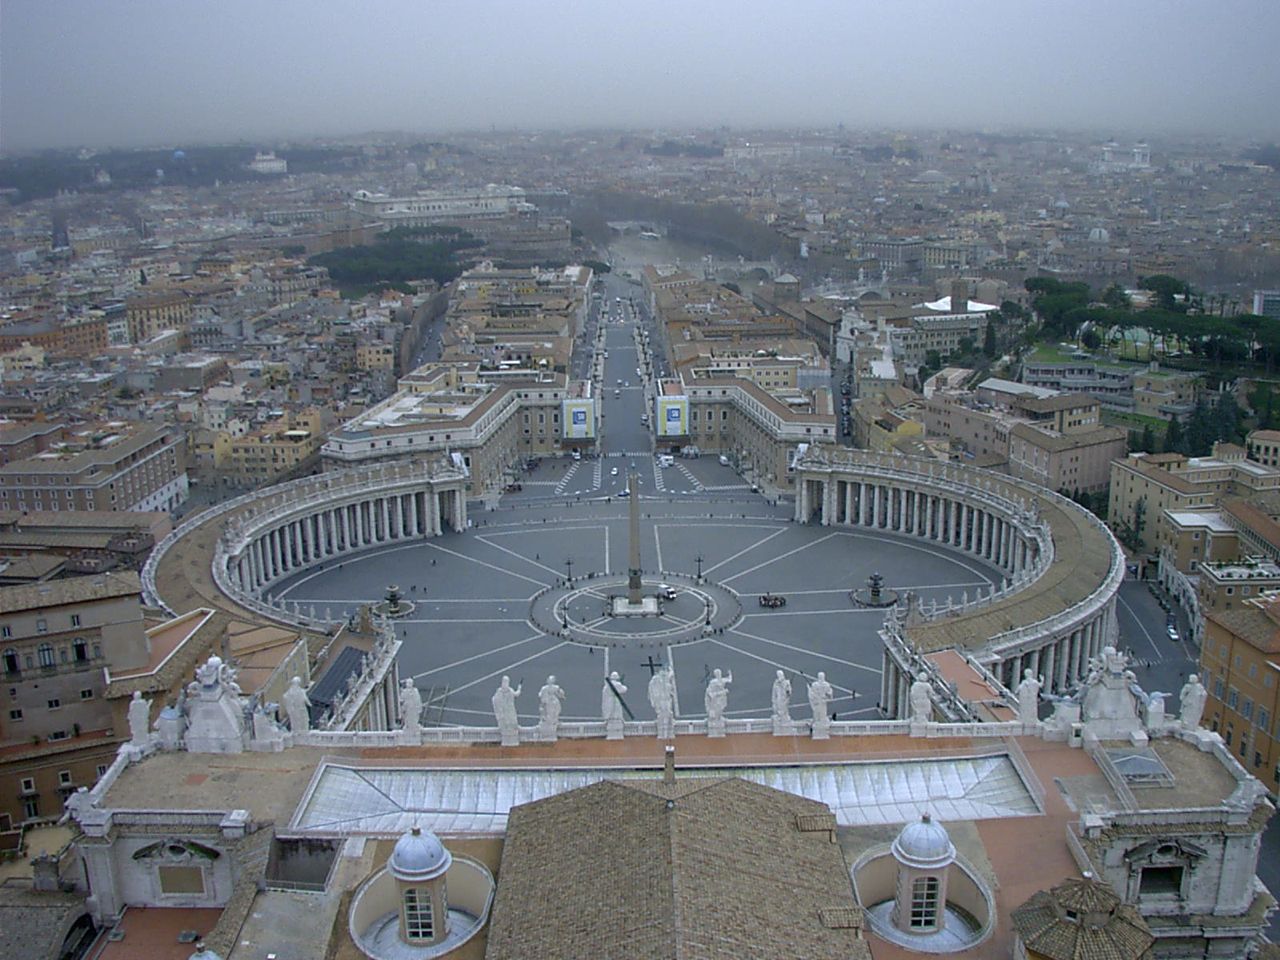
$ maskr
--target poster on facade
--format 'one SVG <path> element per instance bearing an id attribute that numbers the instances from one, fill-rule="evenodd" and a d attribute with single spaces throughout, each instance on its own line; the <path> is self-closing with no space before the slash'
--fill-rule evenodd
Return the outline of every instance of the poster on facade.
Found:
<path id="1" fill-rule="evenodd" d="M 564 399 L 562 410 L 563 438 L 573 440 L 589 440 L 595 438 L 595 401 L 589 398 Z"/>
<path id="2" fill-rule="evenodd" d="M 688 418 L 688 401 L 686 396 L 662 396 L 657 399 L 655 424 L 658 437 L 680 437 L 687 436 L 689 431 Z"/>

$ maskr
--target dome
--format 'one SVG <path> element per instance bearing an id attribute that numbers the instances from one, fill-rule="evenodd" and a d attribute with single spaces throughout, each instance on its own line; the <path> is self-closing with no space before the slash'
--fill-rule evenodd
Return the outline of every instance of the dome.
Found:
<path id="1" fill-rule="evenodd" d="M 1102 227 L 1093 227 L 1089 234 L 1089 241 L 1095 243 L 1104 243 L 1109 242 L 1109 231 Z"/>
<path id="2" fill-rule="evenodd" d="M 955 859 L 956 851 L 945 828 L 925 813 L 920 820 L 905 825 L 892 844 L 892 851 L 895 858 L 908 866 L 925 869 L 943 868 Z"/>
<path id="3" fill-rule="evenodd" d="M 424 832 L 416 826 L 398 840 L 388 861 L 388 869 L 399 880 L 413 882 L 429 880 L 439 876 L 449 869 L 452 858 L 448 851 L 432 832 Z"/>

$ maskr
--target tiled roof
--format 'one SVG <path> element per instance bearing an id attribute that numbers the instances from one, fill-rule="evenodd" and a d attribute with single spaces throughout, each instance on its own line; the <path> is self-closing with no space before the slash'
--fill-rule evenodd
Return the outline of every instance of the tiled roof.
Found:
<path id="1" fill-rule="evenodd" d="M 801 832 L 795 817 L 825 813 L 823 805 L 738 779 L 687 779 L 670 786 L 659 780 L 607 781 L 513 809 L 504 846 L 497 896 L 490 925 L 486 960 L 575 960 L 700 958 L 792 957 L 870 960 L 869 947 L 860 937 L 847 867 L 840 849 L 827 832 Z"/>
<path id="2" fill-rule="evenodd" d="M 1012 925 L 1031 955 L 1058 960 L 1142 960 L 1147 957 L 1154 938 L 1136 908 L 1121 903 L 1118 897 L 1105 885 L 1093 879 L 1067 880 L 1048 892 L 1040 891 L 1011 913 Z"/>
<path id="3" fill-rule="evenodd" d="M 141 584 L 138 574 L 127 571 L 91 576 L 70 578 L 63 580 L 0 588 L 0 615 L 24 610 L 101 600 L 141 593 Z"/>

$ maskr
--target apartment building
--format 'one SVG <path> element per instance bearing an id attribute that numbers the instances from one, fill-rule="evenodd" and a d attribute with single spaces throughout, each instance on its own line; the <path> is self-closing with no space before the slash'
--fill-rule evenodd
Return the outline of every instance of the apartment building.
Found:
<path id="1" fill-rule="evenodd" d="M 323 416 L 317 408 L 307 408 L 270 421 L 245 434 L 237 435 L 227 431 L 220 431 L 214 436 L 212 453 L 214 474 L 219 481 L 235 488 L 249 489 L 271 484 L 300 474 L 318 461 L 319 452 L 324 439 Z"/>
<path id="2" fill-rule="evenodd" d="M 0 588 L 0 662 L 4 675 L 4 705 L 0 715 L 0 829 L 31 819 L 60 815 L 64 798 L 80 786 L 89 786 L 113 759 L 118 743 L 106 693 L 105 666 L 141 666 L 147 662 L 148 653 L 142 616 L 140 579 L 136 573 L 127 572 Z"/>
<path id="3" fill-rule="evenodd" d="M 1203 387 L 1203 375 L 1193 371 L 1160 369 L 1158 363 L 1152 362 L 1147 370 L 1133 374 L 1134 413 L 1166 420 L 1185 418 L 1190 415 L 1201 395 Z"/>
<path id="4" fill-rule="evenodd" d="M 185 438 L 170 428 L 115 421 L 102 424 L 69 427 L 64 438 L 35 455 L 0 466 L 0 509 L 38 511 L 82 510 L 137 511 L 172 510 L 187 498 Z"/>
<path id="5" fill-rule="evenodd" d="M 334 430 L 320 448 L 324 464 L 335 466 L 389 460 L 451 456 L 469 470 L 468 493 L 475 496 L 503 487 L 526 457 L 559 453 L 567 448 L 562 406 L 571 396 L 570 382 L 565 375 L 530 370 L 482 371 L 477 363 L 426 364 L 399 381 L 397 393 Z M 594 411 L 588 411 L 590 422 L 595 422 Z"/>
<path id="6" fill-rule="evenodd" d="M 1267 466 L 1280 467 L 1280 431 L 1276 430 L 1257 429 L 1250 432 L 1246 437 L 1245 443 L 1249 458 Z"/>
<path id="7" fill-rule="evenodd" d="M 140 344 L 154 337 L 159 331 L 170 328 L 184 330 L 191 325 L 193 313 L 193 299 L 187 292 L 179 290 L 169 290 L 141 294 L 129 298 L 126 302 L 126 317 L 129 341 L 134 344 Z"/>
<path id="8" fill-rule="evenodd" d="M 1203 561 L 1196 569 L 1197 576 L 1196 589 L 1200 610 L 1206 613 L 1234 610 L 1251 601 L 1280 590 L 1280 565 L 1269 559 L 1254 557 L 1217 561 Z"/>
<path id="9" fill-rule="evenodd" d="M 674 449 L 690 445 L 703 452 L 719 453 L 730 457 L 739 470 L 755 478 L 765 489 L 788 490 L 794 483 L 792 464 L 799 446 L 814 443 L 830 443 L 836 435 L 836 418 L 829 389 L 768 392 L 752 381 L 734 377 L 662 384 L 662 391 L 669 396 L 679 394 L 687 397 L 689 429 L 687 436 L 666 438 L 666 447 Z"/>
<path id="10" fill-rule="evenodd" d="M 1152 552 L 1172 540 L 1165 514 L 1171 512 L 1218 507 L 1229 498 L 1248 498 L 1280 491 L 1280 468 L 1267 466 L 1246 458 L 1244 448 L 1220 442 L 1215 444 L 1211 456 L 1191 457 L 1176 453 L 1160 454 L 1136 453 L 1112 461 L 1108 521 L 1115 529 L 1140 527 L 1137 538 L 1143 551 Z"/>
<path id="11" fill-rule="evenodd" d="M 1021 380 L 1025 384 L 1064 392 L 1089 394 L 1110 409 L 1132 412 L 1135 406 L 1134 391 L 1135 368 L 1096 360 L 1087 354 L 1054 348 L 1040 348 L 1024 360 Z"/>
<path id="12" fill-rule="evenodd" d="M 1280 705 L 1280 596 L 1270 593 L 1225 610 L 1207 612 L 1200 660 L 1201 678 L 1209 692 L 1204 721 L 1223 737 L 1226 747 L 1238 757 L 1242 765 L 1262 781 L 1274 795 L 1280 791 L 1280 727 L 1277 727 Z"/>

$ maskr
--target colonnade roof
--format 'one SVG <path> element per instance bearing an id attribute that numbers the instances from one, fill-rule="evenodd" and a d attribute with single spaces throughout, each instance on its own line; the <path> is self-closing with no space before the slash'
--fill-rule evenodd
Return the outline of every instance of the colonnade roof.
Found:
<path id="1" fill-rule="evenodd" d="M 992 604 L 956 617 L 947 617 L 907 627 L 906 634 L 924 652 L 954 647 L 966 648 L 984 645 L 998 634 L 1051 617 L 1085 601 L 1107 578 L 1113 557 L 1113 541 L 1081 508 L 1067 507 L 1055 500 L 1040 499 L 1040 515 L 1051 529 L 1055 558 L 1047 571 L 1025 588 Z"/>

